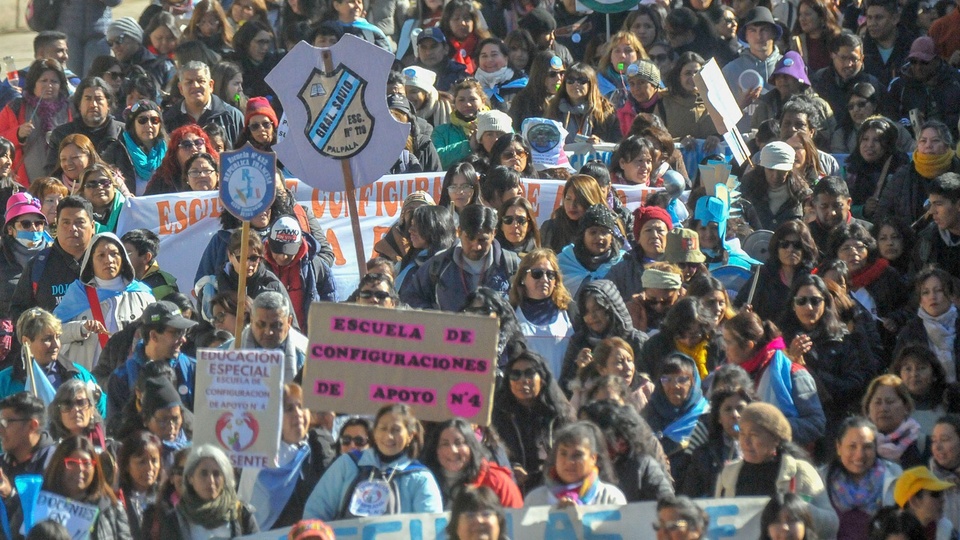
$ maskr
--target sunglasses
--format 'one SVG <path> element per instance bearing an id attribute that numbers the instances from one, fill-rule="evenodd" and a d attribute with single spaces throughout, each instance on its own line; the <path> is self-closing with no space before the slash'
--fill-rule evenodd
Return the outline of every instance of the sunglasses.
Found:
<path id="1" fill-rule="evenodd" d="M 104 77 L 104 78 L 108 79 L 115 80 L 122 78 L 122 72 L 118 71 L 107 71 L 103 73 Z"/>
<path id="2" fill-rule="evenodd" d="M 502 222 L 507 225 L 512 225 L 515 223 L 521 226 L 525 226 L 528 222 L 528 218 L 523 216 L 505 216 L 502 218 Z"/>
<path id="3" fill-rule="evenodd" d="M 523 150 L 519 151 L 513 150 L 505 150 L 501 155 L 501 159 L 512 159 L 520 157 L 527 157 L 527 152 Z"/>
<path id="4" fill-rule="evenodd" d="M 824 301 L 824 297 L 814 296 L 799 296 L 794 298 L 793 302 L 795 306 L 800 307 L 804 307 L 809 304 L 811 307 L 816 308 L 820 307 Z"/>
<path id="5" fill-rule="evenodd" d="M 141 125 L 145 125 L 149 123 L 155 126 L 160 125 L 162 119 L 158 116 L 144 116 L 137 117 L 137 123 Z"/>
<path id="6" fill-rule="evenodd" d="M 571 85 L 586 85 L 590 83 L 589 79 L 585 77 L 580 77 L 573 76 L 567 77 L 565 79 L 566 84 Z"/>
<path id="7" fill-rule="evenodd" d="M 109 180 L 104 179 L 100 180 L 94 180 L 88 181 L 84 183 L 84 189 L 95 189 L 109 186 L 113 183 Z"/>
<path id="8" fill-rule="evenodd" d="M 558 277 L 558 273 L 552 270 L 534 269 L 530 269 L 526 272 L 535 280 L 539 280 L 545 278 L 550 281 L 555 281 Z"/>
<path id="9" fill-rule="evenodd" d="M 382 302 L 390 298 L 391 298 L 391 293 L 384 291 L 360 291 L 358 294 L 358 298 L 367 299 L 375 298 L 378 302 Z"/>
<path id="10" fill-rule="evenodd" d="M 361 436 L 343 436 L 338 440 L 342 446 L 347 446 L 351 445 L 359 447 L 362 446 L 366 446 L 370 440 L 368 438 Z"/>
<path id="11" fill-rule="evenodd" d="M 42 228 L 46 225 L 46 220 L 29 220 L 25 219 L 17 222 L 23 229 L 27 229 L 31 227 Z"/>
<path id="12" fill-rule="evenodd" d="M 667 532 L 673 532 L 686 530 L 688 526 L 688 522 L 685 520 L 678 520 L 674 521 L 662 522 L 663 523 L 656 522 L 652 524 L 654 531 L 658 531 L 663 530 Z"/>
<path id="13" fill-rule="evenodd" d="M 548 74 L 548 78 L 561 78 L 565 75 L 565 71 L 550 71 Z"/>
<path id="14" fill-rule="evenodd" d="M 509 379 L 512 381 L 518 381 L 522 379 L 531 379 L 535 378 L 538 374 L 537 370 L 533 368 L 528 368 L 524 370 L 511 370 L 508 374 Z"/>
<path id="15" fill-rule="evenodd" d="M 656 299 L 653 298 L 644 300 L 644 304 L 652 306 L 665 306 L 673 304 L 675 300 L 667 299 Z"/>
<path id="16" fill-rule="evenodd" d="M 265 120 L 265 121 L 250 123 L 249 126 L 250 131 L 256 131 L 262 129 L 273 129 L 273 124 L 269 120 Z"/>
<path id="17" fill-rule="evenodd" d="M 247 257 L 247 261 L 251 263 L 255 263 L 259 262 L 262 258 L 262 256 L 256 255 L 251 255 Z M 238 261 L 240 258 L 240 254 L 238 253 L 233 253 L 234 259 L 235 257 Z"/>
<path id="18" fill-rule="evenodd" d="M 196 139 L 192 140 L 183 140 L 178 144 L 179 148 L 184 149 L 205 149 L 205 141 L 202 139 Z"/>
<path id="19" fill-rule="evenodd" d="M 658 54 L 656 55 L 649 55 L 649 58 L 652 62 L 656 63 L 660 63 L 667 62 L 670 58 L 668 54 Z"/>
<path id="20" fill-rule="evenodd" d="M 803 244 L 799 241 L 780 240 L 778 244 L 779 249 L 789 249 L 802 250 Z"/>
<path id="21" fill-rule="evenodd" d="M 852 111 L 856 109 L 860 109 L 865 108 L 869 105 L 869 102 L 865 100 L 861 101 L 857 101 L 847 104 L 848 111 Z"/>
<path id="22" fill-rule="evenodd" d="M 90 403 L 89 399 L 83 398 L 73 401 L 69 402 L 59 403 L 58 406 L 61 412 L 69 412 L 75 409 L 77 410 L 84 411 L 90 407 Z"/>

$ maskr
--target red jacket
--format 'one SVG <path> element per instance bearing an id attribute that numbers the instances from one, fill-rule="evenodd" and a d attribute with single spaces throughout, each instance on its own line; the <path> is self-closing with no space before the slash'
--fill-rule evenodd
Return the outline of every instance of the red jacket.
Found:
<path id="1" fill-rule="evenodd" d="M 508 508 L 519 508 L 523 507 L 523 498 L 516 483 L 513 479 L 511 471 L 505 467 L 483 460 L 477 478 L 472 485 L 475 487 L 486 486 L 493 490 L 498 497 L 503 507 Z"/>

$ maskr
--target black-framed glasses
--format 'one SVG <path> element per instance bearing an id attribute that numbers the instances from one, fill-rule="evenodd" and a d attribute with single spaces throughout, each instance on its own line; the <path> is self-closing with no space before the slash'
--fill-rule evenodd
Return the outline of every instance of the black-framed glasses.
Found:
<path id="1" fill-rule="evenodd" d="M 565 71 L 552 71 L 548 72 L 548 78 L 563 78 L 565 74 Z"/>
<path id="2" fill-rule="evenodd" d="M 226 311 L 222 311 L 217 314 L 214 314 L 212 318 L 214 322 L 219 323 L 223 323 L 225 319 L 228 314 Z"/>
<path id="3" fill-rule="evenodd" d="M 262 256 L 258 255 L 250 255 L 247 257 L 247 261 L 251 263 L 255 263 L 259 262 L 262 258 Z M 238 260 L 239 262 L 241 255 L 238 253 L 233 253 L 234 258 Z"/>
<path id="4" fill-rule="evenodd" d="M 365 291 L 363 290 L 358 292 L 358 298 L 367 299 L 375 298 L 379 302 L 385 301 L 391 297 L 390 293 L 386 291 Z"/>
<path id="5" fill-rule="evenodd" d="M 216 173 L 215 169 L 209 168 L 211 169 L 193 169 L 189 170 L 187 174 L 191 178 L 208 177 Z"/>
<path id="6" fill-rule="evenodd" d="M 538 371 L 533 368 L 528 368 L 524 370 L 509 370 L 508 376 L 511 381 L 518 381 L 522 379 L 534 379 L 538 375 Z"/>
<path id="7" fill-rule="evenodd" d="M 852 111 L 856 109 L 861 109 L 865 108 L 869 105 L 869 101 L 865 100 L 856 101 L 852 102 L 847 105 L 848 111 Z"/>
<path id="8" fill-rule="evenodd" d="M 501 159 L 512 159 L 520 157 L 526 157 L 528 153 L 524 150 L 520 150 L 510 149 L 501 153 Z"/>
<path id="9" fill-rule="evenodd" d="M 107 71 L 103 73 L 105 79 L 106 79 L 114 80 L 121 79 L 123 75 L 122 71 Z"/>
<path id="10" fill-rule="evenodd" d="M 512 225 L 515 223 L 521 226 L 525 226 L 528 222 L 528 218 L 523 216 L 517 216 L 509 215 L 502 218 L 502 222 L 507 225 Z"/>
<path id="11" fill-rule="evenodd" d="M 149 123 L 155 126 L 160 125 L 162 119 L 158 116 L 150 116 L 145 115 L 137 117 L 137 123 L 141 125 L 145 125 Z"/>
<path id="12" fill-rule="evenodd" d="M 558 273 L 553 270 L 547 270 L 536 268 L 538 269 L 530 269 L 527 271 L 531 278 L 535 280 L 539 280 L 545 278 L 550 281 L 554 281 L 558 279 Z"/>
<path id="13" fill-rule="evenodd" d="M 779 249 L 793 249 L 798 251 L 802 250 L 803 246 L 802 242 L 798 240 L 797 241 L 785 240 L 779 240 L 778 245 Z"/>
<path id="14" fill-rule="evenodd" d="M 196 149 L 201 150 L 205 149 L 205 141 L 201 138 L 190 140 L 183 140 L 178 144 L 179 148 L 184 149 Z"/>
<path id="15" fill-rule="evenodd" d="M 32 227 L 41 228 L 45 227 L 47 221 L 40 219 L 42 220 L 31 220 L 25 219 L 17 222 L 23 229 L 27 229 Z"/>
<path id="16" fill-rule="evenodd" d="M 70 412 L 74 410 L 84 411 L 90 408 L 90 400 L 86 398 L 81 398 L 72 401 L 59 403 L 58 406 L 61 412 Z"/>
<path id="17" fill-rule="evenodd" d="M 340 436 L 339 442 L 341 446 L 347 446 L 351 445 L 359 447 L 368 445 L 369 440 L 367 437 L 359 436 L 345 436 Z"/>
<path id="18" fill-rule="evenodd" d="M 820 307 L 824 303 L 824 298 L 819 296 L 796 296 L 793 301 L 794 305 L 798 307 L 804 307 L 809 304 L 811 307 L 816 308 Z"/>
<path id="19" fill-rule="evenodd" d="M 9 426 L 10 423 L 24 422 L 28 422 L 32 419 L 28 418 L 4 418 L 0 417 L 0 428 L 5 429 Z"/>

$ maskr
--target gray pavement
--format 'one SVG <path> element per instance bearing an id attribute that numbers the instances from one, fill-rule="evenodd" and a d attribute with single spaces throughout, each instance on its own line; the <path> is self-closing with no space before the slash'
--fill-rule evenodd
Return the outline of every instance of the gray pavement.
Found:
<path id="1" fill-rule="evenodd" d="M 17 68 L 22 68 L 33 61 L 33 52 L 32 43 L 36 32 L 29 31 L 25 32 L 13 32 L 0 34 L 0 56 L 14 56 Z M 124 0 L 119 6 L 113 9 L 114 18 L 129 16 L 137 18 L 149 4 L 149 0 Z"/>

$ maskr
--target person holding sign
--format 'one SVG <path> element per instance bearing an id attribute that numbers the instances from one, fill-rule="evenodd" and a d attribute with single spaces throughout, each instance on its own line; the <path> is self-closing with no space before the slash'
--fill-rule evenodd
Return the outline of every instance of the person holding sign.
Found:
<path id="1" fill-rule="evenodd" d="M 306 503 L 303 519 L 318 519 L 327 520 L 406 513 L 443 513 L 442 495 L 433 474 L 417 460 L 423 444 L 423 428 L 408 406 L 401 403 L 382 407 L 376 415 L 374 425 L 374 445 L 360 454 L 351 452 L 338 458 L 323 476 Z"/>
<path id="2" fill-rule="evenodd" d="M 44 475 L 42 490 L 63 497 L 97 507 L 99 511 L 90 522 L 90 540 L 126 540 L 132 538 L 126 512 L 107 481 L 95 448 L 88 438 L 75 436 L 63 440 L 58 446 L 51 458 Z M 84 516 L 69 514 L 70 509 L 66 518 L 72 521 Z M 54 509 L 50 508 L 50 514 L 54 514 Z"/>

